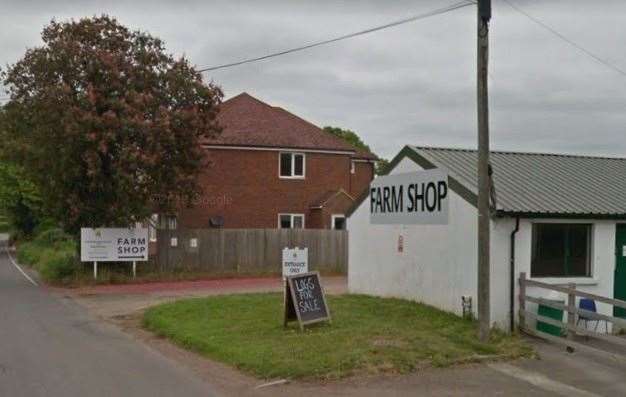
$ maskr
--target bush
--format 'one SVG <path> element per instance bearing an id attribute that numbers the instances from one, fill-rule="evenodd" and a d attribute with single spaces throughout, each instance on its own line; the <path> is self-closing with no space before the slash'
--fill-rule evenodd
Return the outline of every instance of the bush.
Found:
<path id="1" fill-rule="evenodd" d="M 9 223 L 5 216 L 1 215 L 0 216 L 0 233 L 7 233 L 11 232 L 11 228 Z"/>
<path id="2" fill-rule="evenodd" d="M 33 236 L 36 236 L 48 230 L 53 229 L 59 229 L 58 223 L 57 223 L 53 220 L 49 218 L 45 217 L 39 221 L 33 232 Z"/>
<path id="3" fill-rule="evenodd" d="M 31 236 L 40 222 L 42 201 L 41 196 L 37 188 L 22 168 L 16 164 L 0 161 L 0 208 L 7 221 L 9 228 L 13 230 L 19 237 Z"/>
<path id="4" fill-rule="evenodd" d="M 59 228 L 52 228 L 48 229 L 45 229 L 41 232 L 35 237 L 34 241 L 41 245 L 48 245 L 52 244 L 70 242 L 72 241 L 72 237 Z"/>
<path id="5" fill-rule="evenodd" d="M 23 241 L 18 245 L 17 256 L 19 262 L 25 264 L 32 266 L 38 271 L 43 279 L 49 282 L 55 283 L 64 282 L 73 277 L 78 270 L 76 244 L 71 237 L 60 229 L 56 228 L 48 228 L 38 233 L 32 241 Z"/>
<path id="6" fill-rule="evenodd" d="M 77 269 L 75 250 L 72 244 L 67 244 L 63 247 L 59 247 L 56 249 L 46 249 L 44 250 L 36 267 L 43 279 L 52 282 L 63 282 L 73 277 Z"/>
<path id="7" fill-rule="evenodd" d="M 17 251 L 17 257 L 19 262 L 23 264 L 34 266 L 39 262 L 41 255 L 43 251 L 41 247 L 35 243 L 31 241 L 32 242 L 23 242 L 19 244 Z"/>

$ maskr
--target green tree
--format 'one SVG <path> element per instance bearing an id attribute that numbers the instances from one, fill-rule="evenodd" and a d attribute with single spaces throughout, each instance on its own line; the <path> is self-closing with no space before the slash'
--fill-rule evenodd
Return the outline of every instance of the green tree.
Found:
<path id="1" fill-rule="evenodd" d="M 18 166 L 8 163 L 0 163 L 0 209 L 6 216 L 11 227 L 22 236 L 26 236 L 30 235 L 41 220 L 41 212 L 42 200 L 37 188 L 26 176 L 23 170 Z"/>
<path id="2" fill-rule="evenodd" d="M 375 171 L 376 175 L 384 175 L 387 173 L 390 162 L 389 160 L 380 157 L 376 164 Z"/>
<path id="3" fill-rule="evenodd" d="M 0 160 L 0 213 L 6 217 L 10 228 L 22 236 L 26 236 L 31 235 L 34 229 L 40 221 L 41 217 L 41 205 L 42 201 L 38 189 L 26 175 L 23 169 L 12 163 Z M 0 140 L 5 130 L 5 113 L 2 107 L 0 107 Z"/>
<path id="4" fill-rule="evenodd" d="M 123 226 L 147 218 L 152 211 L 173 212 L 183 203 L 189 203 L 199 192 L 197 176 L 203 165 L 204 154 L 200 144 L 202 139 L 220 133 L 215 119 L 222 96 L 221 89 L 212 83 L 204 83 L 201 75 L 184 58 L 176 59 L 166 52 L 161 41 L 144 32 L 131 31 L 112 18 L 104 15 L 70 22 L 52 21 L 42 32 L 43 45 L 26 51 L 25 56 L 1 75 L 11 100 L 5 105 L 6 121 L 2 141 L 2 152 L 4 157 L 18 164 L 44 197 L 45 210 L 69 232 L 76 234 L 80 227 Z"/>
<path id="5" fill-rule="evenodd" d="M 354 131 L 337 127 L 325 126 L 323 130 L 340 138 L 344 140 L 357 148 L 366 150 L 371 153 L 373 153 L 370 148 Z M 381 175 L 386 172 L 385 170 L 389 163 L 389 161 L 383 158 L 379 157 L 375 167 L 375 172 L 377 175 Z"/>
<path id="6" fill-rule="evenodd" d="M 363 149 L 371 152 L 370 147 L 362 141 L 362 140 L 354 131 L 337 127 L 325 126 L 323 129 L 324 131 L 334 135 L 346 141 L 359 149 Z"/>

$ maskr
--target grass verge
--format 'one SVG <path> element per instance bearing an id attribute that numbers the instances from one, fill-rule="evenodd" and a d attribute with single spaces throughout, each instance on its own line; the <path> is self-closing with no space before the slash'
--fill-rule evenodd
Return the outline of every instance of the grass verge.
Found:
<path id="1" fill-rule="evenodd" d="M 382 372 L 405 373 L 426 365 L 445 366 L 462 362 L 475 361 L 484 356 L 497 356 L 503 358 L 513 358 L 531 355 L 533 350 L 518 338 L 494 331 L 489 343 L 479 343 L 476 323 L 422 304 L 396 299 L 387 299 L 357 295 L 328 296 L 328 301 L 333 319 L 332 325 L 322 324 L 299 331 L 295 324 L 287 329 L 282 328 L 282 294 L 243 294 L 184 300 L 153 307 L 147 310 L 143 319 L 144 326 L 157 334 L 168 338 L 179 345 L 262 378 L 338 379 L 359 372 L 378 373 Z"/>

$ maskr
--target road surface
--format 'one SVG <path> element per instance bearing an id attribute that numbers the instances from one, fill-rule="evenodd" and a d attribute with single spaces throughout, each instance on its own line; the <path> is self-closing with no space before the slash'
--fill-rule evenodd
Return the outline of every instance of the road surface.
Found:
<path id="1" fill-rule="evenodd" d="M 165 357 L 132 339 L 117 329 L 90 317 L 83 308 L 69 300 L 54 296 L 44 288 L 33 285 L 10 261 L 5 248 L 6 242 L 0 240 L 0 396 L 12 397 L 57 396 L 61 397 L 86 396 L 211 396 L 215 394 L 210 386 Z"/>

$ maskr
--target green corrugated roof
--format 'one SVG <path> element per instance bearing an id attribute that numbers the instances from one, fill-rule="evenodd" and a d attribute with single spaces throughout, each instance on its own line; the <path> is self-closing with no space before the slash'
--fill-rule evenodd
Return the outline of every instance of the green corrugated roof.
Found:
<path id="1" fill-rule="evenodd" d="M 556 154 L 492 151 L 490 156 L 497 199 L 497 211 L 506 214 L 569 215 L 595 217 L 626 217 L 626 159 Z M 473 196 L 477 193 L 476 167 L 477 163 L 477 150 L 408 146 L 418 157 L 411 156 L 414 160 L 418 160 L 428 168 L 434 167 L 443 169 Z"/>

